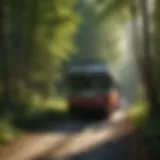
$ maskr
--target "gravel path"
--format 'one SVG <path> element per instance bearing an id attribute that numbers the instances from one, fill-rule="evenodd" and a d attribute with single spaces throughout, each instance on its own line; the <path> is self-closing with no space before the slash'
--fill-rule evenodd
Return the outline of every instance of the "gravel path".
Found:
<path id="1" fill-rule="evenodd" d="M 133 134 L 133 129 L 128 119 L 124 110 L 119 110 L 108 119 L 110 120 L 92 121 L 83 121 L 79 119 L 73 120 L 69 120 L 61 123 L 54 127 L 47 133 L 38 133 L 27 135 L 23 137 L 19 140 L 13 143 L 0 151 L 0 160 L 107 160 L 130 160 L 134 159 L 139 160 L 137 156 L 134 155 L 141 155 L 141 160 L 145 159 L 142 157 L 143 153 L 137 146 Z"/>

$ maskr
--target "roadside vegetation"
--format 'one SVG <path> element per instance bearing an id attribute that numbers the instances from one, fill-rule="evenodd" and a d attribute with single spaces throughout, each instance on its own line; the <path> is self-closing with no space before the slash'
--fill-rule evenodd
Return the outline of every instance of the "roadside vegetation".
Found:
<path id="1" fill-rule="evenodd" d="M 64 119 L 69 117 L 69 114 L 67 110 L 67 105 L 64 99 L 60 98 L 58 98 L 54 100 L 48 100 L 44 103 L 38 104 L 29 110 L 28 109 L 25 111 L 16 111 L 16 113 L 11 112 L 6 113 L 5 115 L 1 117 L 0 122 L 0 143 L 3 144 L 7 144 L 12 141 L 16 138 L 25 134 L 28 132 L 34 132 L 41 131 L 47 129 L 48 129 L 56 123 L 57 121 L 64 120 Z M 22 106 L 20 107 L 24 107 L 26 106 Z"/>
<path id="2" fill-rule="evenodd" d="M 158 151 L 160 148 L 160 127 L 159 123 L 160 103 L 159 101 L 160 89 L 159 81 L 160 77 L 160 65 L 159 61 L 160 47 L 159 43 L 160 39 L 160 0 L 142 0 L 136 1 L 132 0 L 100 0 L 91 1 L 89 0 L 51 0 L 46 1 L 36 0 L 1 0 L 0 3 L 0 95 L 0 142 L 4 144 L 12 140 L 16 137 L 29 131 L 33 131 L 48 127 L 56 121 L 69 116 L 67 109 L 67 105 L 63 97 L 65 97 L 67 92 L 67 85 L 65 79 L 65 74 L 68 67 L 73 64 L 83 61 L 91 60 L 101 62 L 106 62 L 111 64 L 111 66 L 120 79 L 120 83 L 123 94 L 133 105 L 128 114 L 134 126 L 141 134 L 147 147 L 153 158 L 160 159 L 160 155 Z M 147 100 L 134 100 L 135 95 L 141 86 L 144 90 Z"/>
<path id="3" fill-rule="evenodd" d="M 143 131 L 147 124 L 149 116 L 149 109 L 148 105 L 144 102 L 139 102 L 132 106 L 128 113 L 129 119 L 131 119 L 132 124 L 135 129 L 135 130 L 142 131 Z"/>

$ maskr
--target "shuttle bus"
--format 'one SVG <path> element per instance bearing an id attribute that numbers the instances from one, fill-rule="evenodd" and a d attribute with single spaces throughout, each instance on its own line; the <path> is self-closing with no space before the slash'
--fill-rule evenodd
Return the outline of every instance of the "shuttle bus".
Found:
<path id="1" fill-rule="evenodd" d="M 68 99 L 67 98 L 69 110 L 72 114 L 78 114 L 82 115 L 87 113 L 87 115 L 97 114 L 101 114 L 107 116 L 111 114 L 115 109 L 119 107 L 120 103 L 120 96 L 118 84 L 117 85 L 116 79 L 113 73 L 108 66 L 109 65 L 99 64 L 84 64 L 80 65 L 75 65 L 70 67 L 67 73 L 67 79 L 69 88 Z"/>

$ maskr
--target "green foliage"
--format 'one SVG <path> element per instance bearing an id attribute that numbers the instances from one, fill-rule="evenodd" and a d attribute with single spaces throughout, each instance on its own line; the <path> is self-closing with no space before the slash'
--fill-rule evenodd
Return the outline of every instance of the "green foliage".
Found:
<path id="1" fill-rule="evenodd" d="M 13 111 L 6 112 L 5 114 L 1 114 L 0 125 L 0 144 L 7 144 L 15 139 L 15 138 L 24 134 L 24 132 L 35 131 L 48 129 L 60 120 L 64 120 L 64 119 L 68 118 L 69 114 L 66 107 L 66 103 L 64 99 L 60 98 L 56 98 L 55 100 L 51 99 L 47 101 L 40 101 L 29 108 L 28 107 L 27 105 L 16 105 L 16 109 L 15 110 L 15 106 Z"/>
<path id="2" fill-rule="evenodd" d="M 30 112 L 22 114 L 17 114 L 12 121 L 12 126 L 13 126 L 27 132 L 30 131 L 44 130 L 49 128 L 54 125 L 57 121 L 66 119 L 67 117 L 68 119 L 69 113 L 66 111 L 60 110 L 56 110 L 52 108 L 48 108 L 42 107 L 44 108 L 36 108 Z"/>
<path id="3" fill-rule="evenodd" d="M 1 37 L 0 41 L 4 42 L 4 46 L 1 42 L 0 51 L 0 62 L 1 77 L 0 82 L 2 87 L 0 100 L 1 108 L 1 113 L 6 121 L 6 114 L 10 114 L 12 120 L 17 119 L 25 124 L 25 117 L 28 124 L 28 117 L 32 119 L 37 115 L 32 113 L 35 106 L 33 102 L 35 95 L 35 91 L 47 98 L 52 96 L 52 90 L 55 82 L 60 74 L 59 72 L 63 62 L 68 60 L 71 55 L 75 50 L 74 41 L 74 35 L 76 34 L 78 25 L 80 22 L 80 16 L 75 10 L 77 0 L 8 0 L 6 2 L 2 1 L 0 9 L 1 18 L 0 23 L 0 29 Z M 56 114 L 52 114 L 48 117 L 56 117 Z M 8 131 L 3 124 L 1 128 Z M 42 113 L 39 117 L 45 117 Z M 0 132 L 0 136 L 4 134 Z M 30 120 L 29 123 L 33 124 Z M 11 126 L 9 124 L 5 126 Z"/>
<path id="4" fill-rule="evenodd" d="M 125 20 L 121 21 L 123 14 L 120 14 L 115 16 L 111 18 L 107 18 L 106 20 L 100 20 L 100 14 L 98 11 L 98 4 L 97 4 L 93 1 L 81 1 L 84 3 L 80 3 L 80 7 L 79 9 L 83 19 L 83 23 L 80 26 L 79 32 L 78 32 L 76 40 L 77 47 L 78 49 L 77 54 L 72 57 L 72 61 L 69 63 L 74 63 L 88 60 L 92 60 L 102 62 L 113 62 L 119 58 L 120 56 L 121 51 L 119 47 L 119 42 L 122 32 L 122 23 L 123 25 L 124 21 Z"/>
<path id="5" fill-rule="evenodd" d="M 131 119 L 132 123 L 136 130 L 144 130 L 144 128 L 145 128 L 148 121 L 149 115 L 149 108 L 147 104 L 145 103 L 147 102 L 138 102 L 134 104 L 131 109 L 130 109 L 128 114 L 130 119 Z"/>
<path id="6" fill-rule="evenodd" d="M 18 129 L 14 127 L 13 126 L 10 121 L 5 118 L 6 119 L 2 119 L 1 117 L 0 122 L 0 144 L 4 144 L 3 145 L 7 144 L 12 141 L 13 141 L 15 137 L 20 136 L 22 132 Z"/>
<path id="7" fill-rule="evenodd" d="M 117 16 L 119 16 L 119 14 L 123 14 L 123 16 L 127 17 L 127 14 L 126 9 L 129 5 L 129 1 L 127 0 L 120 0 L 122 1 L 116 0 L 96 0 L 95 5 L 94 3 L 94 7 L 98 8 L 98 10 L 97 14 L 99 18 L 100 21 L 102 21 L 107 18 L 111 17 L 112 19 L 113 14 Z"/>
<path id="8" fill-rule="evenodd" d="M 6 13 L 7 41 L 7 58 L 9 63 L 8 70 L 8 74 L 6 78 L 10 79 L 11 86 L 7 86 L 13 89 L 10 90 L 13 99 L 20 99 L 20 95 L 22 94 L 21 90 L 19 86 L 24 83 L 27 90 L 33 87 L 29 84 L 41 79 L 46 87 L 46 91 L 51 86 L 58 75 L 59 70 L 61 67 L 62 62 L 68 60 L 70 55 L 74 52 L 75 48 L 73 42 L 75 33 L 76 33 L 80 18 L 78 13 L 73 9 L 76 5 L 76 0 L 50 0 L 46 1 L 40 0 L 26 0 L 22 1 L 18 0 L 8 0 L 6 5 L 8 9 Z M 17 97 L 14 97 L 15 91 L 17 92 Z"/>

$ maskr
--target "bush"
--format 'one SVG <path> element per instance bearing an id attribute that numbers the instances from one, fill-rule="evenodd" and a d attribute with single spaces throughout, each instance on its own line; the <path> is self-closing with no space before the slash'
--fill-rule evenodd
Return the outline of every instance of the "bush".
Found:
<path id="1" fill-rule="evenodd" d="M 64 100 L 62 99 L 58 99 L 60 100 L 51 100 L 43 103 L 42 102 L 40 106 L 31 105 L 25 104 L 27 105 L 16 105 L 8 107 L 9 109 L 4 109 L 4 112 L 1 112 L 0 127 L 0 141 L 1 145 L 2 143 L 4 144 L 12 140 L 16 136 L 23 131 L 24 132 L 42 130 L 48 129 L 50 127 L 58 120 L 62 119 L 67 118 L 69 114 L 68 115 L 66 104 Z M 4 108 L 6 107 L 1 107 Z"/>
<path id="2" fill-rule="evenodd" d="M 0 123 L 0 143 L 2 144 L 6 144 L 13 140 L 13 139 L 21 133 L 20 130 L 15 129 L 9 121 L 5 120 L 2 120 L 1 118 Z"/>
<path id="3" fill-rule="evenodd" d="M 138 130 L 143 130 L 145 127 L 147 123 L 149 115 L 149 108 L 147 104 L 143 102 L 139 103 L 138 103 L 133 106 L 129 111 L 129 116 L 131 120 L 134 127 Z"/>

